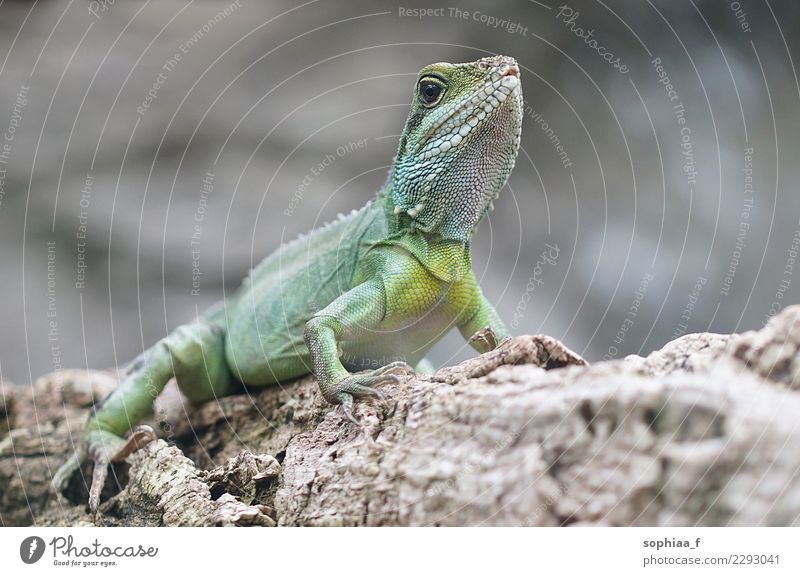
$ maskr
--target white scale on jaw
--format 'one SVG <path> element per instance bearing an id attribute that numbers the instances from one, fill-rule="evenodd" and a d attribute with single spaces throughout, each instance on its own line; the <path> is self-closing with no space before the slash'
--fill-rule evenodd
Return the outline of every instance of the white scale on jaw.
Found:
<path id="1" fill-rule="evenodd" d="M 429 141 L 420 155 L 421 160 L 428 160 L 448 151 L 453 147 L 458 146 L 471 131 L 475 127 L 506 100 L 519 84 L 517 76 L 504 76 L 488 84 L 469 99 L 460 103 L 456 109 L 459 114 L 453 114 L 440 128 L 439 132 L 449 129 L 449 131 Z"/>
<path id="2" fill-rule="evenodd" d="M 450 114 L 449 118 L 436 128 L 438 133 L 449 131 L 429 141 L 419 156 L 420 161 L 413 166 L 413 170 L 421 172 L 434 163 L 434 169 L 426 175 L 424 193 L 429 191 L 433 181 L 445 167 L 443 166 L 436 167 L 436 163 L 432 162 L 433 158 L 461 144 L 471 131 L 475 127 L 504 102 L 516 89 L 519 85 L 518 77 L 509 75 L 505 76 L 493 75 L 492 81 L 471 97 L 459 103 Z M 427 196 L 423 196 L 420 203 L 406 210 L 399 206 L 395 206 L 394 213 L 399 214 L 405 211 L 412 218 L 416 218 L 425 208 Z"/>

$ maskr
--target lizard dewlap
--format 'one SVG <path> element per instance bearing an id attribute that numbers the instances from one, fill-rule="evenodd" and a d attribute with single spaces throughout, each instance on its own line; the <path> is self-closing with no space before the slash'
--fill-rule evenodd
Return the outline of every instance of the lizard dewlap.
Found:
<path id="1" fill-rule="evenodd" d="M 454 327 L 478 350 L 485 352 L 511 336 L 478 285 L 471 267 L 470 240 L 477 226 L 492 207 L 514 166 L 520 143 L 523 105 L 519 68 L 513 57 L 494 56 L 467 63 L 436 63 L 422 68 L 413 86 L 411 107 L 386 184 L 369 204 L 281 247 L 256 266 L 235 293 L 192 323 L 177 328 L 131 363 L 120 385 L 89 418 L 79 450 L 54 476 L 53 488 L 60 491 L 85 458 L 95 462 L 89 505 L 96 513 L 110 462 L 121 460 L 155 436 L 151 429 L 139 426 L 125 440 L 123 436 L 150 412 L 155 398 L 173 376 L 186 397 L 197 403 L 239 391 L 240 385 L 263 386 L 291 380 L 313 372 L 325 400 L 340 405 L 351 420 L 354 399 L 382 395 L 377 386 L 397 380 L 413 366 L 419 366 L 432 346 Z"/>

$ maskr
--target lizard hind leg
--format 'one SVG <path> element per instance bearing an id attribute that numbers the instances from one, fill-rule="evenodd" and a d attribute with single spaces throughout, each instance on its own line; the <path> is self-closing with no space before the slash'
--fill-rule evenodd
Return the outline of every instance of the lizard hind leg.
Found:
<path id="1" fill-rule="evenodd" d="M 240 389 L 240 385 L 233 377 L 228 367 L 225 349 L 225 331 L 221 326 L 200 319 L 197 323 L 179 327 L 174 334 L 180 345 L 173 347 L 171 351 L 174 361 L 174 373 L 179 388 L 185 397 L 198 404 L 226 396 Z"/>
<path id="2" fill-rule="evenodd" d="M 229 393 L 236 384 L 230 376 L 224 357 L 224 333 L 222 328 L 202 320 L 192 324 L 181 326 L 147 350 L 135 362 L 118 387 L 100 404 L 96 406 L 86 425 L 82 441 L 76 448 L 76 452 L 54 475 L 52 485 L 54 491 L 59 492 L 65 488 L 70 478 L 84 460 L 91 460 L 95 465 L 89 494 L 89 502 L 92 513 L 96 514 L 100 502 L 100 494 L 107 477 L 109 464 L 126 459 L 129 454 L 155 438 L 155 433 L 145 427 L 138 428 L 125 440 L 123 435 L 151 412 L 155 400 L 170 379 L 175 376 L 180 388 L 190 400 L 198 402 Z"/>

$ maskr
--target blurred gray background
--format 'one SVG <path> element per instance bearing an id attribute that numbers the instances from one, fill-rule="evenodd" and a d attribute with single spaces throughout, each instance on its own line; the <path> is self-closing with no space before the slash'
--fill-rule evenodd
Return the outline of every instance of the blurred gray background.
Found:
<path id="1" fill-rule="evenodd" d="M 509 184 L 475 239 L 475 267 L 485 291 L 515 333 L 549 333 L 594 360 L 650 351 L 682 333 L 708 330 L 726 332 L 757 328 L 782 307 L 800 301 L 800 272 L 794 268 L 800 237 L 800 195 L 797 190 L 800 113 L 798 5 L 788 1 L 532 1 L 427 3 L 326 0 L 306 2 L 49 1 L 0 3 L 0 376 L 20 384 L 59 368 L 118 366 L 234 289 L 250 266 L 287 239 L 365 203 L 383 185 L 406 116 L 416 71 L 432 61 L 464 61 L 499 52 L 519 60 L 527 109 L 520 156 Z M 472 354 L 455 333 L 435 347 L 433 361 L 447 364 Z"/>

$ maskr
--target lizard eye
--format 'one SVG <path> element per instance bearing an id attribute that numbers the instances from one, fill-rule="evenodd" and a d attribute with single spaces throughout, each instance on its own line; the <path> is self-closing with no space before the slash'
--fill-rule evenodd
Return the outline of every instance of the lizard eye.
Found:
<path id="1" fill-rule="evenodd" d="M 431 107 L 438 103 L 444 91 L 444 87 L 438 82 L 430 78 L 423 78 L 419 84 L 419 97 L 424 106 Z"/>

